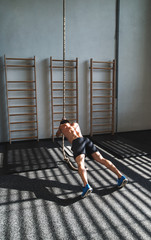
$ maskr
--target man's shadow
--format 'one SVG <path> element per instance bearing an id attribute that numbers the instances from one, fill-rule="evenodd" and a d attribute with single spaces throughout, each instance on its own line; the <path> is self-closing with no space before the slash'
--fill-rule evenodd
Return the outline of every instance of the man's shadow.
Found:
<path id="1" fill-rule="evenodd" d="M 118 187 L 117 185 L 114 186 L 112 186 L 106 187 L 102 189 L 93 189 L 93 193 L 94 193 L 102 197 L 106 195 L 112 194 L 114 192 L 120 189 Z"/>
<path id="2" fill-rule="evenodd" d="M 76 202 L 81 200 L 81 186 L 73 185 L 52 180 L 32 179 L 29 178 L 24 176 L 13 175 L 9 175 L 9 178 L 8 176 L 0 179 L 0 188 L 14 189 L 16 190 L 33 192 L 37 199 L 41 199 L 50 201 L 54 202 L 59 205 L 63 206 L 67 206 L 75 203 Z M 114 187 L 111 187 L 99 190 L 100 189 L 93 189 L 93 193 L 94 193 L 100 196 L 104 196 L 112 193 L 118 189 L 116 186 L 112 186 Z M 60 195 L 60 189 L 62 189 L 64 197 L 69 194 L 78 194 L 77 196 L 73 197 L 68 197 L 64 198 L 58 197 Z M 18 201 L 19 203 L 23 200 L 19 199 Z M 53 188 L 55 188 L 55 192 L 54 190 Z M 57 193 L 57 189 L 58 191 L 59 193 Z"/>

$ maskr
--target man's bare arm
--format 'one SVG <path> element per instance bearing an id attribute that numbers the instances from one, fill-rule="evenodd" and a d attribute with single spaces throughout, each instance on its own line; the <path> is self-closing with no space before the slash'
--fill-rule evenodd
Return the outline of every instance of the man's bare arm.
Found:
<path id="1" fill-rule="evenodd" d="M 62 132 L 61 133 L 60 126 L 57 132 L 56 131 L 56 136 L 59 137 L 60 136 Z"/>

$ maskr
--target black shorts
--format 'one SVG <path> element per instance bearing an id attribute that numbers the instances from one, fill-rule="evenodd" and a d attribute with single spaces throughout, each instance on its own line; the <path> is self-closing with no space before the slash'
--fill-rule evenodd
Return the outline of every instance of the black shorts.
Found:
<path id="1" fill-rule="evenodd" d="M 91 157 L 91 153 L 92 155 L 93 153 L 98 151 L 98 150 L 92 142 L 91 140 L 85 137 L 80 137 L 78 138 L 74 140 L 73 139 L 72 146 L 71 150 L 73 151 L 74 157 L 75 158 L 81 154 L 85 154 L 85 156 Z"/>

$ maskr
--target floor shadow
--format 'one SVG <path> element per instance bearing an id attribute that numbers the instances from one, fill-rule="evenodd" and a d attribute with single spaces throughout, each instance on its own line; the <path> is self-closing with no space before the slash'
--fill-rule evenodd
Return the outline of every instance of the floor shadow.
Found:
<path id="1" fill-rule="evenodd" d="M 3 174 L 7 174 L 23 172 L 36 170 L 43 169 L 49 169 L 56 168 L 57 164 L 55 160 L 56 158 L 56 151 L 60 152 L 60 151 L 57 144 L 50 141 L 49 141 L 46 145 L 44 141 L 38 141 L 40 142 L 34 141 L 28 141 L 24 143 L 22 142 L 15 142 L 11 144 L 7 143 L 5 149 L 4 154 L 3 169 Z"/>
<path id="2" fill-rule="evenodd" d="M 62 206 L 66 206 L 71 205 L 78 201 L 82 199 L 81 196 L 81 186 L 73 185 L 66 183 L 58 182 L 58 181 L 35 179 L 29 179 L 28 177 L 15 175 L 9 175 L 11 176 L 0 177 L 0 188 L 15 189 L 13 190 L 26 191 L 33 192 L 36 198 L 50 201 L 54 202 L 57 204 Z M 93 192 L 94 193 L 100 196 L 104 196 L 112 193 L 118 189 L 116 186 L 112 187 L 103 189 L 94 189 Z M 18 199 L 17 202 L 22 202 L 22 199 Z M 69 195 L 72 196 L 72 195 L 76 195 L 77 196 L 69 197 Z M 60 190 L 62 190 L 62 193 L 60 193 Z M 9 205 L 12 202 L 8 202 Z"/>
<path id="3" fill-rule="evenodd" d="M 67 183 L 63 183 L 56 181 L 49 180 L 33 179 L 28 179 L 30 178 L 24 176 L 10 175 L 11 176 L 0 177 L 0 188 L 14 189 L 16 190 L 33 192 L 36 198 L 50 201 L 54 202 L 59 205 L 63 206 L 67 206 L 72 204 L 80 200 L 81 198 L 81 188 L 80 186 L 72 185 Z M 68 197 L 68 194 L 74 195 L 78 193 L 80 194 L 74 197 Z M 18 199 L 17 202 L 22 202 L 22 199 Z M 60 190 L 62 190 L 62 192 L 60 195 Z M 61 195 L 62 197 L 59 196 Z"/>
<path id="4" fill-rule="evenodd" d="M 94 193 L 102 197 L 106 195 L 112 194 L 114 192 L 120 189 L 116 186 L 112 186 L 114 187 L 109 187 L 101 189 L 95 189 L 94 187 L 93 192 Z"/>
<path id="5" fill-rule="evenodd" d="M 134 143 L 131 141 L 117 134 L 113 135 L 96 135 L 92 137 L 92 141 L 97 145 L 105 150 L 118 158 L 122 159 L 126 158 L 135 157 L 146 156 L 150 153 L 147 151 L 143 151 L 139 145 L 134 142 Z"/>

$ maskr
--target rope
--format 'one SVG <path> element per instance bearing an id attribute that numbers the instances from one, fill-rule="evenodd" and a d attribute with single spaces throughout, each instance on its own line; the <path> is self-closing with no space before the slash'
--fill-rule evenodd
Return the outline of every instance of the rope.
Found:
<path id="1" fill-rule="evenodd" d="M 66 0 L 63 0 L 63 118 L 65 118 L 65 100 L 66 96 L 65 95 L 65 88 L 66 86 L 65 87 L 66 76 L 65 65 L 65 61 L 66 55 L 65 57 L 66 51 L 66 11 L 65 7 L 66 3 Z M 64 134 L 62 137 L 62 146 L 64 159 L 70 168 L 75 171 L 78 171 L 78 169 L 72 165 L 72 164 L 69 159 L 69 158 L 66 157 L 65 150 L 64 151 L 65 147 Z"/>
<path id="2" fill-rule="evenodd" d="M 66 79 L 65 64 L 65 59 L 66 55 L 65 57 L 66 49 L 66 10 L 65 8 L 66 4 L 66 0 L 63 0 L 63 118 L 65 118 L 65 83 Z M 64 149 L 64 134 L 62 137 L 62 143 L 63 147 L 62 145 L 64 160 L 66 157 Z"/>
<path id="3" fill-rule="evenodd" d="M 65 65 L 65 61 L 66 55 L 65 57 L 66 51 L 66 15 L 65 2 L 67 1 L 63 0 L 63 118 L 65 118 L 65 84 L 66 78 Z"/>

